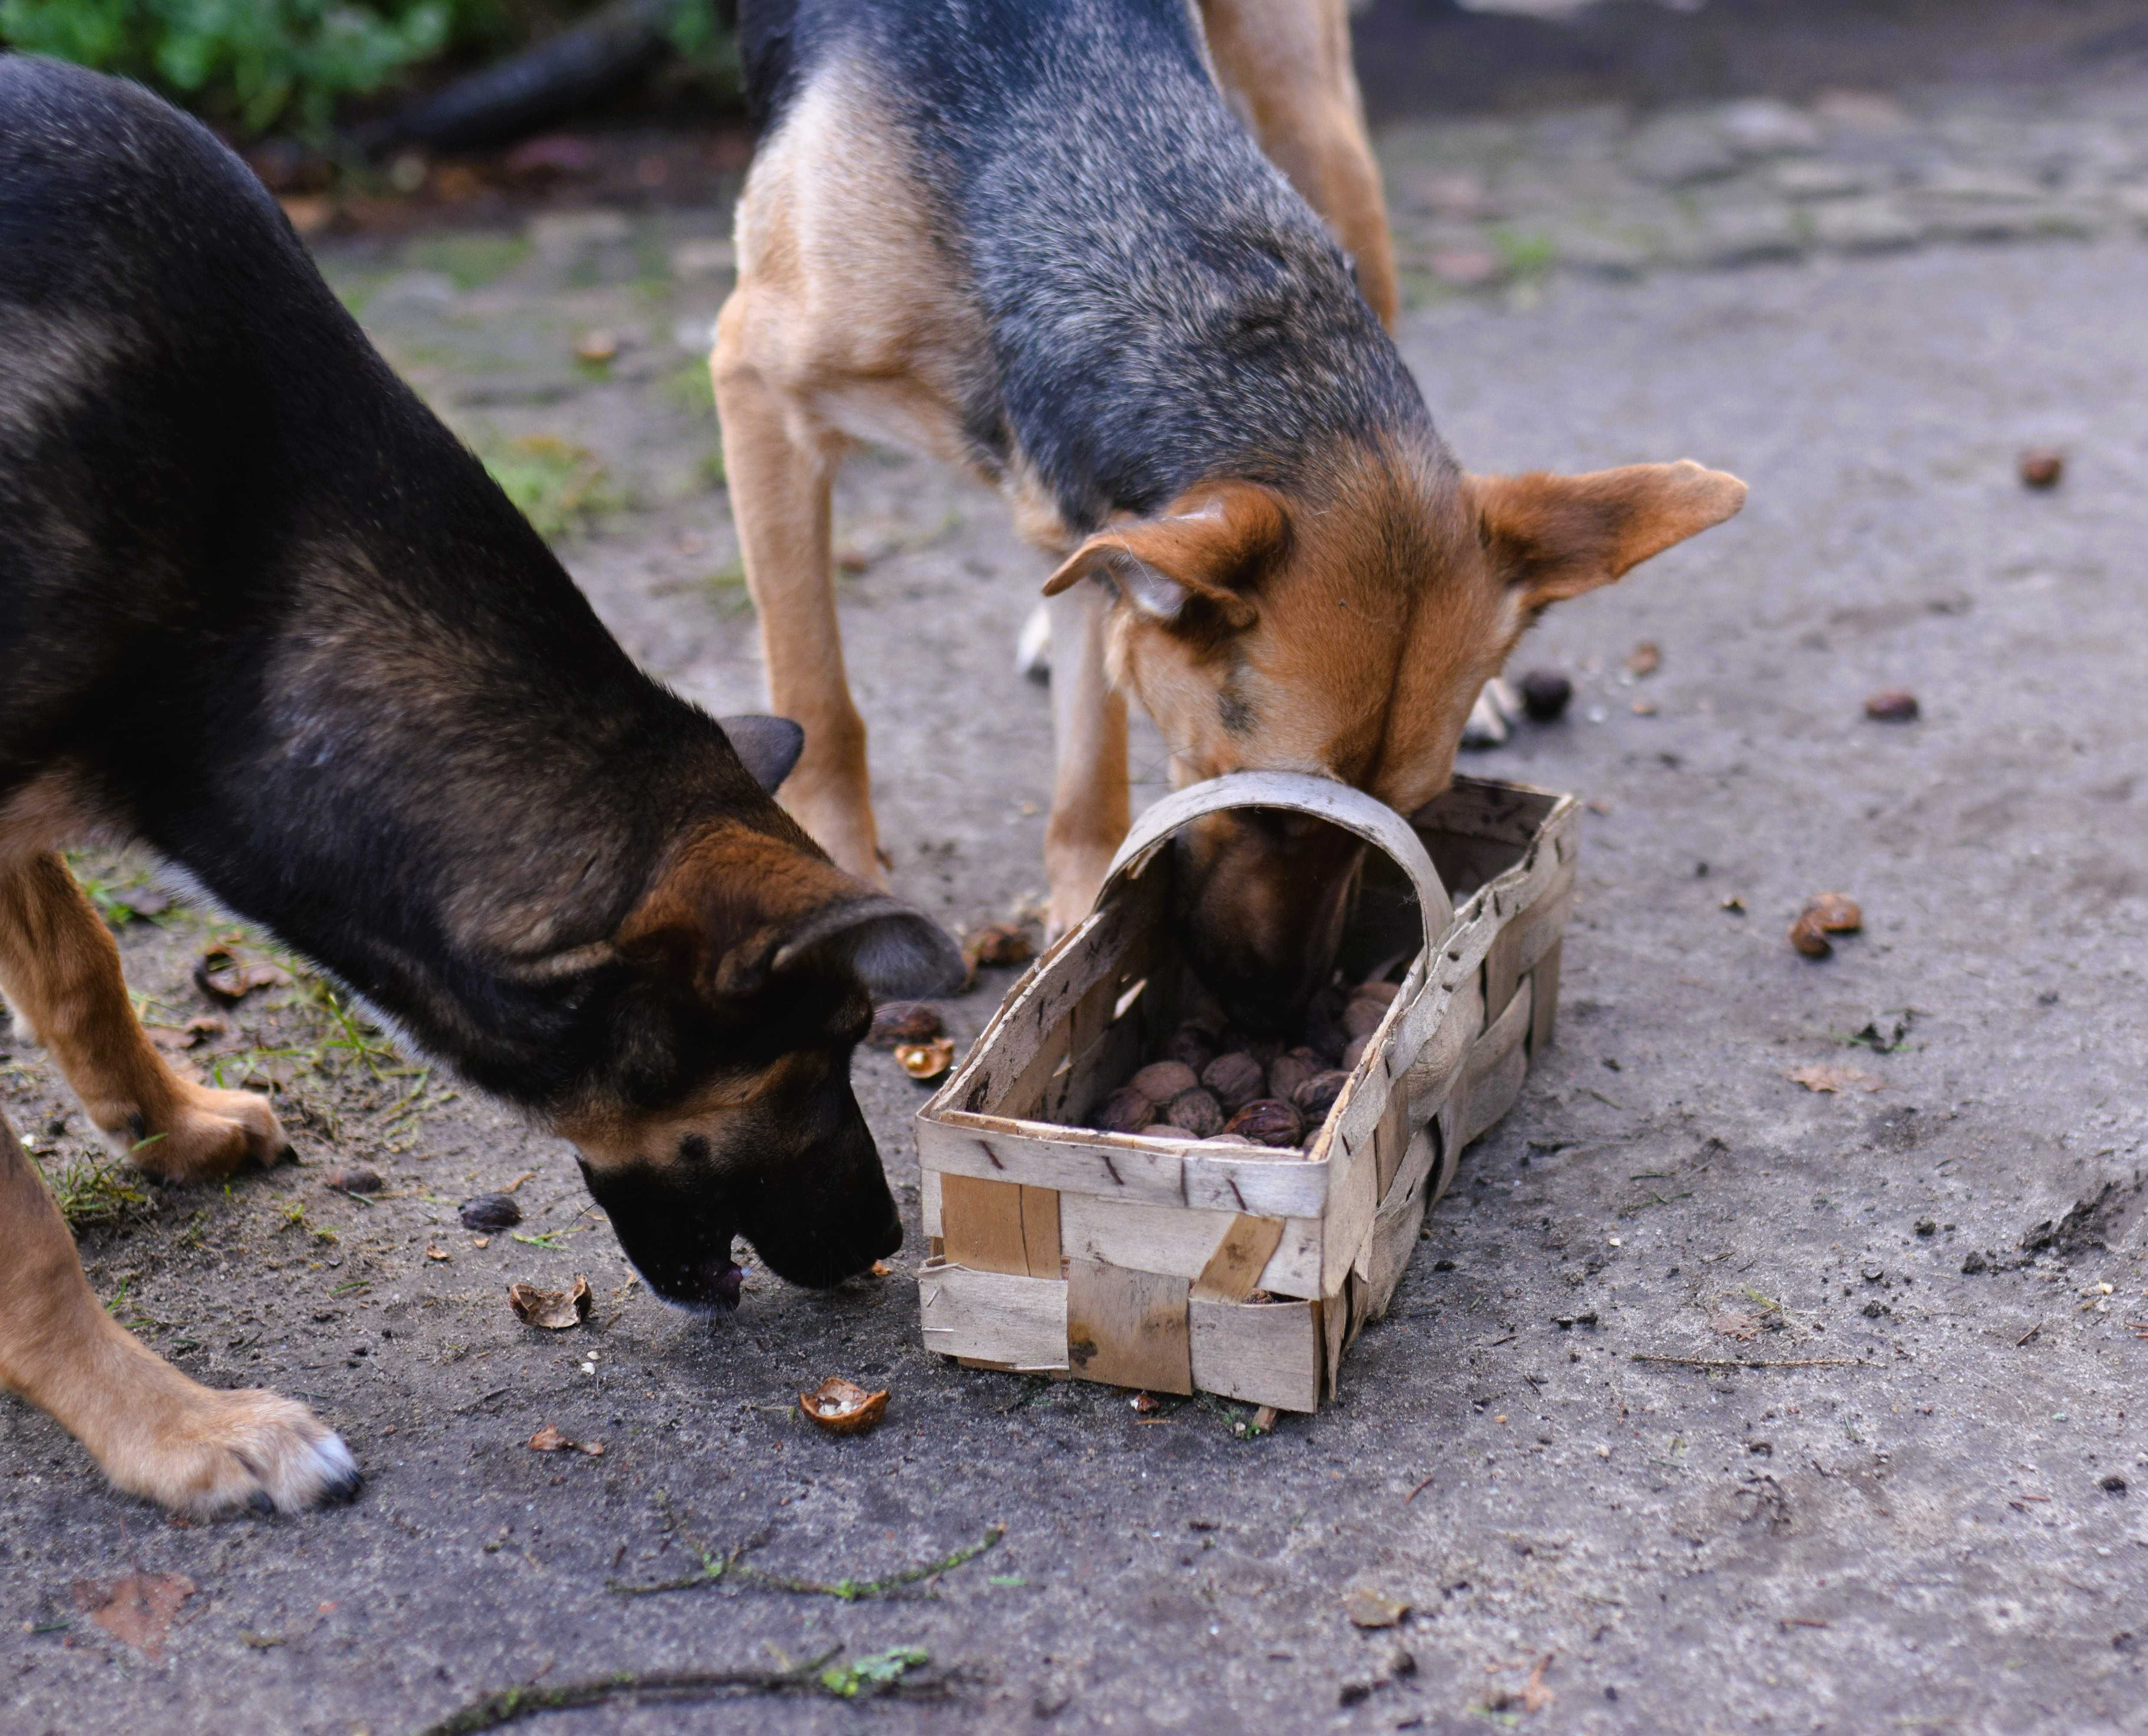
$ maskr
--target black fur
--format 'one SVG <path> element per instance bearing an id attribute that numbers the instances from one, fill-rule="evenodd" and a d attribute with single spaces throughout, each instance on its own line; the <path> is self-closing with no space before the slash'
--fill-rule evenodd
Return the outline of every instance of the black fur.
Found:
<path id="1" fill-rule="evenodd" d="M 494 1093 L 542 1114 L 596 1105 L 652 1112 L 800 1049 L 824 1056 L 817 1116 L 840 1151 L 800 1131 L 770 1143 L 765 1158 L 842 1174 L 859 1227 L 826 1227 L 857 1267 L 886 1248 L 891 1204 L 847 1081 L 847 1059 L 870 1007 L 857 972 L 836 955 L 712 997 L 665 959 L 574 958 L 610 941 L 685 839 L 720 820 L 818 859 L 710 718 L 640 672 L 478 462 L 391 373 L 317 273 L 273 199 L 207 131 L 133 86 L 22 57 L 0 58 L 0 805 L 39 774 L 63 773 L 114 833 L 144 841 L 232 909 L 268 926 L 399 1021 L 422 1046 Z M 716 1202 L 718 1162 L 690 1182 L 703 1239 L 728 1237 L 742 1202 Z M 750 732 L 755 767 L 779 780 L 796 750 L 787 725 Z M 762 1187 L 761 1234 L 782 1241 L 780 1183 Z M 836 1206 L 812 1176 L 799 1207 Z M 753 899 L 736 899 L 744 941 Z"/>
<path id="2" fill-rule="evenodd" d="M 1422 397 L 1327 230 L 1228 111 L 1207 70 L 1188 0 L 745 0 L 740 19 L 752 98 L 774 129 L 809 81 L 836 73 L 861 78 L 911 138 L 926 197 L 939 205 L 943 243 L 963 261 L 991 335 L 991 374 L 977 382 L 965 418 L 980 467 L 1002 474 L 1018 454 L 1043 478 L 1072 530 L 1090 532 L 1115 511 L 1152 512 L 1194 483 L 1224 475 L 1289 486 L 1334 443 L 1398 444 L 1445 464 Z"/>

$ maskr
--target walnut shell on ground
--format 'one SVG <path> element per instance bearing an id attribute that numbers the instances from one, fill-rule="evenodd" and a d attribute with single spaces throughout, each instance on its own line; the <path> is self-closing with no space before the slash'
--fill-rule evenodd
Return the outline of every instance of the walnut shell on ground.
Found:
<path id="1" fill-rule="evenodd" d="M 1805 956 L 1815 959 L 1824 959 L 1831 955 L 1833 946 L 1819 921 L 1812 913 L 1807 912 L 1800 916 L 1789 930 L 1788 939 L 1790 946 Z"/>
<path id="2" fill-rule="evenodd" d="M 891 1051 L 898 1065 L 910 1077 L 921 1083 L 929 1083 L 942 1076 L 952 1066 L 956 1045 L 951 1038 L 943 1038 L 916 1043 L 898 1042 Z"/>
<path id="3" fill-rule="evenodd" d="M 1809 916 L 1824 933 L 1856 932 L 1862 929 L 1862 911 L 1855 901 L 1839 892 L 1822 892 L 1807 900 L 1801 916 Z"/>
<path id="4" fill-rule="evenodd" d="M 1099 1110 L 1095 1124 L 1099 1131 L 1109 1132 L 1137 1132 L 1155 1123 L 1158 1118 L 1157 1105 L 1143 1092 L 1130 1085 L 1113 1091 Z"/>
<path id="5" fill-rule="evenodd" d="M 887 1390 L 869 1391 L 839 1377 L 830 1377 L 813 1391 L 799 1394 L 800 1410 L 826 1432 L 840 1434 L 862 1433 L 877 1425 L 884 1417 L 889 1397 Z"/>
<path id="6" fill-rule="evenodd" d="M 1292 1101 L 1303 1116 L 1308 1129 L 1318 1126 L 1325 1119 L 1349 1079 L 1348 1072 L 1332 1069 L 1307 1078 L 1292 1094 Z"/>
<path id="7" fill-rule="evenodd" d="M 1217 1051 L 1212 1036 L 1198 1025 L 1187 1024 L 1182 1026 L 1165 1039 L 1162 1047 L 1162 1057 L 1183 1063 L 1197 1075 L 1215 1056 Z"/>
<path id="8" fill-rule="evenodd" d="M 1216 1096 L 1207 1089 L 1197 1086 L 1175 1096 L 1166 1111 L 1167 1118 L 1176 1128 L 1198 1138 L 1205 1138 L 1222 1130 L 1226 1117 Z"/>
<path id="9" fill-rule="evenodd" d="M 1220 1055 L 1201 1073 L 1200 1082 L 1213 1093 L 1222 1111 L 1229 1114 L 1259 1096 L 1265 1088 L 1265 1071 L 1262 1065 L 1245 1051 L 1234 1051 Z"/>
<path id="10" fill-rule="evenodd" d="M 1286 1100 L 1292 1099 L 1299 1086 L 1325 1068 L 1317 1061 L 1308 1061 L 1293 1051 L 1277 1056 L 1267 1071 L 1267 1096 Z"/>
<path id="11" fill-rule="evenodd" d="M 1200 1083 L 1196 1070 L 1178 1061 L 1165 1060 L 1146 1066 L 1135 1073 L 1127 1083 L 1157 1104 L 1167 1104 L 1182 1093 L 1197 1088 Z"/>
<path id="12" fill-rule="evenodd" d="M 1243 1106 L 1227 1121 L 1224 1131 L 1271 1147 L 1295 1146 L 1303 1132 L 1303 1117 L 1293 1105 L 1278 1099 L 1257 1099 Z"/>
<path id="13" fill-rule="evenodd" d="M 926 1001 L 889 1001 L 876 1009 L 866 1041 L 870 1046 L 887 1051 L 899 1045 L 927 1043 L 944 1035 L 944 1021 L 939 1008 Z"/>

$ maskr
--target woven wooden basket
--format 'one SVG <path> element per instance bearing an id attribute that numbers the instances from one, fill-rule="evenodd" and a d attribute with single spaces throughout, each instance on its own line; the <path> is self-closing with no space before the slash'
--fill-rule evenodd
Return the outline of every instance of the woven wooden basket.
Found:
<path id="1" fill-rule="evenodd" d="M 977 1366 L 1061 1374 L 1161 1392 L 1203 1392 L 1307 1412 L 1332 1395 L 1339 1360 L 1364 1321 L 1382 1315 L 1416 1243 L 1425 1212 L 1451 1182 L 1462 1150 L 1503 1116 L 1518 1095 L 1531 1055 L 1550 1038 L 1579 834 L 1574 799 L 1524 786 L 1464 778 L 1412 821 L 1343 785 L 1306 775 L 1242 772 L 1174 793 L 1142 815 L 1120 850 L 1092 911 L 1017 981 L 966 1060 L 917 1116 L 929 1261 L 920 1277 L 926 1346 Z M 1171 933 L 1172 833 L 1202 813 L 1242 806 L 1289 809 L 1339 825 L 1374 845 L 1342 954 L 1346 972 L 1415 952 L 1398 993 L 1325 1122 L 1304 1152 L 1092 1131 L 1078 1126 L 1177 1023 L 1185 970 Z"/>

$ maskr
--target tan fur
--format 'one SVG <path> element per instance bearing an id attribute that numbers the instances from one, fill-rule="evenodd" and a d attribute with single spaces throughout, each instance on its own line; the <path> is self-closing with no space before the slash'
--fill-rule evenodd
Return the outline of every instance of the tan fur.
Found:
<path id="1" fill-rule="evenodd" d="M 1087 911 L 1128 820 L 1125 700 L 1140 702 L 1167 740 L 1176 785 L 1243 766 L 1298 770 L 1342 778 L 1410 812 L 1445 788 L 1468 706 L 1538 609 L 1735 511 L 1744 484 L 1694 465 L 1640 467 L 1596 478 L 1463 480 L 1413 453 L 1337 451 L 1325 480 L 1297 500 L 1219 477 L 1146 523 L 1113 526 L 1076 550 L 1051 582 L 1056 776 L 1046 847 L 1053 929 L 1063 930 Z M 738 210 L 739 282 L 719 321 L 712 366 L 748 580 L 758 609 L 773 707 L 806 727 L 806 754 L 780 793 L 785 805 L 850 874 L 882 884 L 862 723 L 846 686 L 833 592 L 829 523 L 832 469 L 851 437 L 896 438 L 969 468 L 1010 498 L 1021 534 L 1043 550 L 1066 555 L 1073 539 L 1044 490 L 1021 469 L 1000 474 L 961 439 L 961 386 L 985 349 L 954 258 L 933 233 L 895 128 L 855 75 L 826 74 L 811 84 L 757 156 Z M 1272 153 L 1357 254 L 1368 295 L 1386 319 L 1395 307 L 1384 216 L 1348 60 L 1346 18 L 1337 0 L 1216 0 L 1205 7 L 1217 69 Z M 1165 622 L 1082 578 L 1117 576 L 1129 557 L 1200 596 L 1187 622 Z M 1232 691 L 1253 726 L 1233 730 L 1223 720 Z"/>
<path id="2" fill-rule="evenodd" d="M 1201 0 L 1201 11 L 1218 82 L 1264 151 L 1329 226 L 1353 262 L 1360 290 L 1391 332 L 1400 316 L 1399 288 L 1378 165 L 1370 146 L 1353 63 L 1346 0 Z"/>
<path id="3" fill-rule="evenodd" d="M 349 1456 L 305 1407 L 264 1392 L 214 1392 L 178 1373 L 122 1329 L 99 1303 L 84 1277 L 64 1221 L 13 1133 L 0 1117 L 0 1385 L 47 1410 L 85 1445 L 114 1484 L 183 1511 L 203 1514 L 264 1501 L 288 1509 L 305 1506 L 339 1480 Z M 18 1016 L 50 1051 L 94 1122 L 143 1170 L 175 1182 L 216 1179 L 248 1162 L 270 1162 L 287 1143 L 267 1101 L 249 1093 L 211 1091 L 178 1078 L 148 1041 L 131 1010 L 115 942 L 53 847 L 81 830 L 84 810 L 61 780 L 47 779 L 0 805 L 0 984 Z"/>

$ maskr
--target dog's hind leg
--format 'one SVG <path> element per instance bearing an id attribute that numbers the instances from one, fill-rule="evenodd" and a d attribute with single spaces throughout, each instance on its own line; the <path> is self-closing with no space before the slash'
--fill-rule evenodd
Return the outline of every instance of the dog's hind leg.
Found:
<path id="1" fill-rule="evenodd" d="M 87 1282 L 66 1222 L 34 1164 L 0 1115 L 0 1385 L 45 1410 L 86 1446 L 113 1483 L 179 1511 L 200 1515 L 243 1508 L 293 1511 L 319 1501 L 349 1498 L 360 1484 L 357 1467 L 342 1442 L 303 1406 L 263 1391 L 219 1392 L 201 1386 L 165 1362 L 118 1325 Z"/>
<path id="2" fill-rule="evenodd" d="M 757 611 L 771 707 L 804 729 L 804 751 L 778 793 L 778 799 L 841 868 L 876 887 L 886 886 L 870 796 L 866 727 L 849 690 L 835 600 L 831 529 L 835 435 L 816 445 L 800 411 L 786 404 L 749 356 L 744 331 L 751 323 L 750 298 L 735 294 L 722 312 L 711 366 L 732 504 L 739 528 L 747 584 Z"/>
<path id="3" fill-rule="evenodd" d="M 1088 913 L 1113 855 L 1130 826 L 1127 703 L 1109 684 L 1105 656 L 1105 633 L 1110 600 L 1102 584 L 1087 580 L 1050 598 L 1051 691 L 1055 743 L 1055 787 L 1044 846 L 1051 897 L 1050 927 L 1053 936 L 1063 933 Z"/>
<path id="4" fill-rule="evenodd" d="M 1384 324 L 1393 331 L 1400 311 L 1399 288 L 1379 172 L 1368 138 L 1361 97 L 1352 61 L 1346 0 L 1200 0 L 1212 56 L 1222 84 L 1268 157 L 1321 215 L 1353 258 L 1361 292 Z"/>
<path id="5" fill-rule="evenodd" d="M 274 1162 L 289 1146 L 269 1104 L 253 1092 L 210 1090 L 178 1078 L 149 1041 L 129 1003 L 116 942 L 58 855 L 40 853 L 0 860 L 0 988 L 52 1054 L 97 1127 L 129 1153 L 138 1167 L 170 1181 L 186 1182 L 219 1179 L 248 1162 Z"/>

